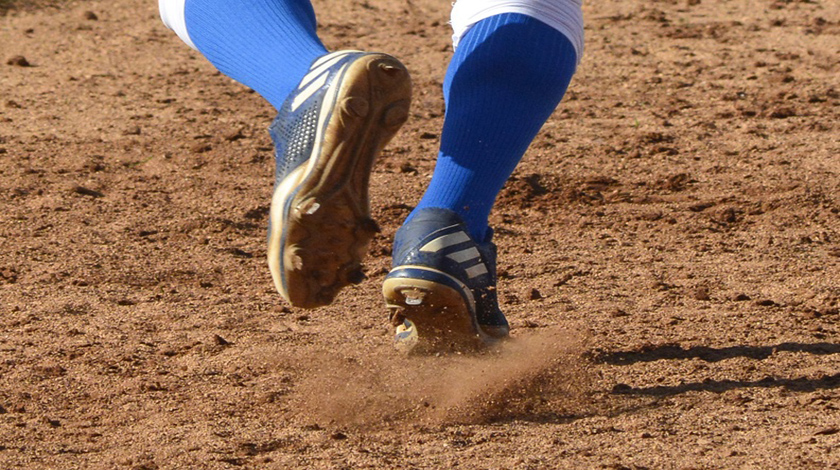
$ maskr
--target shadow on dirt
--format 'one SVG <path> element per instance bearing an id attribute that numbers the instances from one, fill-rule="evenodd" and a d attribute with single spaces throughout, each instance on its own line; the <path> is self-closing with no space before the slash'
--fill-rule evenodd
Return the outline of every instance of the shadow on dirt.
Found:
<path id="1" fill-rule="evenodd" d="M 706 380 L 702 382 L 688 383 L 675 386 L 633 387 L 623 384 L 618 384 L 613 389 L 611 393 L 621 395 L 664 396 L 671 396 L 694 391 L 709 391 L 717 393 L 721 393 L 731 390 L 749 388 L 765 388 L 782 387 L 792 391 L 803 392 L 812 392 L 817 390 L 834 389 L 840 388 L 840 373 L 815 379 L 808 378 L 784 379 L 769 377 L 756 381 L 714 380 Z"/>
<path id="2" fill-rule="evenodd" d="M 739 346 L 716 348 L 701 346 L 686 348 L 673 344 L 644 347 L 634 351 L 598 352 L 592 355 L 593 362 L 614 365 L 628 365 L 659 360 L 699 359 L 708 362 L 716 362 L 733 358 L 742 357 L 761 360 L 766 359 L 778 352 L 791 352 L 818 355 L 840 354 L 840 344 L 823 342 L 819 343 L 793 343 L 789 342 L 771 346 Z M 817 378 L 780 379 L 769 376 L 757 381 L 719 380 L 708 380 L 671 386 L 634 387 L 624 384 L 617 384 L 611 392 L 618 395 L 671 396 L 693 391 L 706 391 L 721 393 L 734 389 L 782 387 L 792 391 L 811 392 L 816 390 L 840 388 L 840 373 Z"/>
<path id="3" fill-rule="evenodd" d="M 738 357 L 744 357 L 754 359 L 765 359 L 777 352 L 797 352 L 821 355 L 836 354 L 840 353 L 840 344 L 821 342 L 823 343 L 783 343 L 773 346 L 737 346 L 721 348 L 714 348 L 702 346 L 686 348 L 673 344 L 662 345 L 653 347 L 646 347 L 633 351 L 602 352 L 594 354 L 593 362 L 613 365 L 628 365 L 643 362 L 649 362 L 664 359 L 699 359 L 709 362 L 715 362 Z"/>

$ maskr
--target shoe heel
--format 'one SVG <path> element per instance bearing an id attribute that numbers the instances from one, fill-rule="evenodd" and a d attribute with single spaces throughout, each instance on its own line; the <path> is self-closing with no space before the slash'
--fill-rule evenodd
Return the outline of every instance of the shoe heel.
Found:
<path id="1" fill-rule="evenodd" d="M 419 337 L 419 342 L 422 349 L 430 352 L 441 351 L 465 351 L 481 349 L 490 339 L 481 330 L 475 321 L 467 299 L 457 290 L 445 284 L 415 277 L 405 277 L 393 271 L 384 282 L 383 291 L 387 307 L 394 313 L 392 317 L 401 320 L 407 319 L 413 324 Z"/>

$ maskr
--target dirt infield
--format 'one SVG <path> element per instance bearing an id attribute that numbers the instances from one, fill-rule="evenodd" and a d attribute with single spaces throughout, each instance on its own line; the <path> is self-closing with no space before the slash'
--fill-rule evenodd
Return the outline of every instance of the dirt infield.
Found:
<path id="1" fill-rule="evenodd" d="M 322 36 L 328 47 L 384 50 L 401 58 L 413 74 L 416 92 L 412 117 L 377 163 L 371 179 L 373 211 L 381 226 L 366 263 L 367 282 L 344 291 L 333 306 L 308 312 L 287 307 L 274 291 L 265 260 L 266 219 L 273 180 L 272 148 L 266 130 L 274 110 L 257 95 L 221 75 L 159 22 L 155 0 L 70 1 L 63 8 L 13 8 L 0 18 L 0 469 L 349 468 L 840 469 L 840 5 L 830 0 L 612 0 L 587 2 L 586 55 L 566 97 L 505 188 L 491 217 L 500 250 L 500 297 L 514 329 L 511 345 L 489 356 L 407 359 L 394 353 L 380 286 L 390 262 L 390 240 L 431 177 L 442 120 L 442 77 L 450 54 L 449 0 L 316 0 Z"/>

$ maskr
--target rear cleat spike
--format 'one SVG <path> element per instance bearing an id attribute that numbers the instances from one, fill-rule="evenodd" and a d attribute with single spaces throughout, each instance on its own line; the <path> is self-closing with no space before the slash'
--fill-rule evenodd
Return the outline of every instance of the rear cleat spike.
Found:
<path id="1" fill-rule="evenodd" d="M 350 271 L 347 276 L 347 281 L 352 284 L 358 285 L 364 282 L 367 278 L 366 274 L 365 274 L 360 266 L 354 270 Z"/>
<path id="2" fill-rule="evenodd" d="M 407 121 L 409 113 L 408 106 L 406 105 L 397 104 L 386 111 L 382 119 L 383 125 L 387 127 L 399 127 Z"/>
<path id="3" fill-rule="evenodd" d="M 333 285 L 335 281 L 331 271 L 323 270 L 319 270 L 314 273 L 314 277 L 317 283 L 320 287 L 325 288 L 329 287 Z"/>
<path id="4" fill-rule="evenodd" d="M 296 209 L 297 214 L 302 217 L 302 216 L 313 215 L 321 208 L 321 204 L 313 198 L 311 198 L 298 205 Z"/>
<path id="5" fill-rule="evenodd" d="M 390 77 L 397 77 L 404 73 L 404 70 L 387 63 L 378 63 L 379 70 L 380 70 Z"/>
<path id="6" fill-rule="evenodd" d="M 370 110 L 370 105 L 369 101 L 363 98 L 348 98 L 344 103 L 344 110 L 349 113 L 359 118 L 367 116 Z"/>
<path id="7" fill-rule="evenodd" d="M 426 292 L 422 291 L 418 289 L 408 289 L 401 292 L 404 296 L 406 305 L 411 306 L 417 306 L 422 305 L 424 300 L 426 296 Z"/>
<path id="8" fill-rule="evenodd" d="M 359 229 L 364 232 L 368 234 L 373 235 L 381 232 L 381 229 L 376 221 L 370 218 L 363 218 L 358 221 Z"/>
<path id="9" fill-rule="evenodd" d="M 396 331 L 394 339 L 394 347 L 401 352 L 407 354 L 416 348 L 420 338 L 417 330 L 414 324 L 405 318 L 401 324 L 396 327 Z"/>
<path id="10" fill-rule="evenodd" d="M 302 270 L 304 265 L 303 258 L 300 253 L 300 250 L 288 250 L 285 255 L 286 259 L 285 261 L 287 266 L 291 267 L 293 270 L 298 271 Z"/>
<path id="11" fill-rule="evenodd" d="M 397 326 L 401 325 L 405 321 L 404 310 L 401 306 L 389 305 L 389 320 L 392 326 Z"/>

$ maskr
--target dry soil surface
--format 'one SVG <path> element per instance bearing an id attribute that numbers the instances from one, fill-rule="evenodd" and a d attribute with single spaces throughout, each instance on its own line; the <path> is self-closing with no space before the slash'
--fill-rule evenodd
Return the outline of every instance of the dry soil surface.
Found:
<path id="1" fill-rule="evenodd" d="M 265 259 L 266 218 L 273 181 L 272 148 L 266 129 L 275 112 L 259 96 L 220 74 L 159 22 L 155 0 L 93 0 L 25 7 L 0 1 L 0 434 L 0 467 L 37 469 L 434 468 L 604 468 L 609 469 L 840 468 L 840 5 L 834 0 L 605 0 L 586 3 L 586 55 L 564 101 L 539 135 L 503 192 L 491 219 L 500 247 L 500 299 L 514 329 L 512 343 L 487 356 L 407 358 L 394 353 L 380 286 L 389 265 L 390 240 L 430 179 L 442 121 L 442 77 L 451 52 L 447 0 L 317 0 L 320 30 L 328 47 L 385 50 L 401 58 L 413 74 L 416 93 L 411 119 L 377 162 L 372 177 L 372 209 L 383 230 L 371 244 L 364 284 L 344 290 L 334 305 L 309 312 L 288 307 L 273 290 Z"/>

